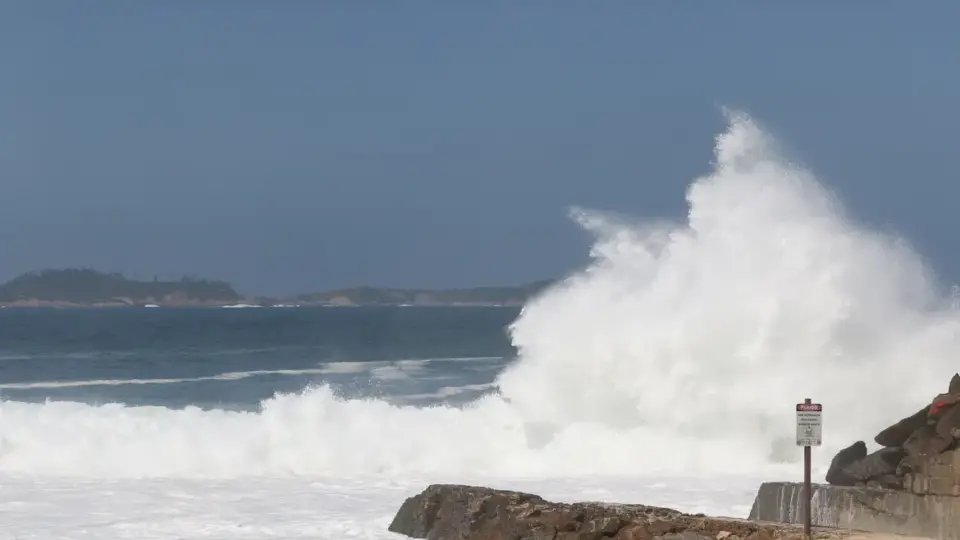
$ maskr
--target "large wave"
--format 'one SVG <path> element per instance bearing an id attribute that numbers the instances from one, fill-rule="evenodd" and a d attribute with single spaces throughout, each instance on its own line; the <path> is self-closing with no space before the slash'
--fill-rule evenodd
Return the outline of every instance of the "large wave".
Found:
<path id="1" fill-rule="evenodd" d="M 596 236 L 591 264 L 528 304 L 510 330 L 520 357 L 498 377 L 499 394 L 485 396 L 465 407 L 398 407 L 379 400 L 341 400 L 326 386 L 271 398 L 258 413 L 68 403 L 0 403 L 0 473 L 98 476 L 228 476 L 274 474 L 342 475 L 545 475 L 756 472 L 796 460 L 800 454 L 793 442 L 793 404 L 807 397 L 823 403 L 826 447 L 816 454 L 821 465 L 834 450 L 858 438 L 869 439 L 886 424 L 910 413 L 941 391 L 958 365 L 960 319 L 920 258 L 901 239 L 863 227 L 846 215 L 839 201 L 808 172 L 779 155 L 774 140 L 745 115 L 733 113 L 727 129 L 716 140 L 714 169 L 688 188 L 689 216 L 678 224 L 632 220 L 579 210 L 574 217 Z"/>

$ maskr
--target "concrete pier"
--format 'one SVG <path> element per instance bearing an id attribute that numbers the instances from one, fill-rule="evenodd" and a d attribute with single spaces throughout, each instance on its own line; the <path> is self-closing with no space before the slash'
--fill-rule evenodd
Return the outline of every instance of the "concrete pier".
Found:
<path id="1" fill-rule="evenodd" d="M 918 495 L 906 492 L 815 484 L 812 488 L 812 525 L 816 527 L 828 527 L 862 531 L 916 536 L 940 540 L 960 540 L 960 497 L 936 495 Z M 774 482 L 761 484 L 750 514 L 751 520 L 802 524 L 802 510 L 803 483 Z"/>

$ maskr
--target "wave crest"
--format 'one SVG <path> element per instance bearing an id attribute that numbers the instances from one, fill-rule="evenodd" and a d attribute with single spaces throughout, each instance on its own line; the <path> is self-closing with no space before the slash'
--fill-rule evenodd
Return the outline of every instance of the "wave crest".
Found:
<path id="1" fill-rule="evenodd" d="M 265 401 L 259 413 L 64 403 L 0 403 L 0 472 L 109 476 L 228 476 L 270 474 L 355 475 L 545 475 L 755 472 L 800 458 L 793 441 L 793 404 L 807 396 L 824 404 L 825 449 L 815 453 L 817 461 L 829 460 L 832 450 L 872 434 L 942 391 L 956 367 L 960 319 L 918 256 L 901 239 L 864 228 L 846 216 L 839 201 L 808 172 L 780 156 L 774 140 L 744 113 L 732 112 L 728 129 L 716 139 L 714 171 L 693 181 L 686 194 L 690 209 L 685 223 L 649 222 L 575 208 L 573 218 L 596 235 L 589 266 L 531 300 L 510 329 L 520 357 L 497 378 L 500 394 L 485 396 L 465 407 L 397 407 L 378 400 L 345 400 L 323 386 Z"/>

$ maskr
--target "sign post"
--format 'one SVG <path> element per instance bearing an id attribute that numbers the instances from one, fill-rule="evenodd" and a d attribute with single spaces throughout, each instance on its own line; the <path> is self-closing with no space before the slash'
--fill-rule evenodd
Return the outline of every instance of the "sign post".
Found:
<path id="1" fill-rule="evenodd" d="M 796 405 L 796 445 L 804 447 L 804 491 L 803 502 L 804 534 L 807 539 L 811 538 L 811 508 L 812 498 L 811 475 L 811 446 L 822 446 L 822 404 L 813 404 L 811 398 L 806 398 L 804 402 Z"/>

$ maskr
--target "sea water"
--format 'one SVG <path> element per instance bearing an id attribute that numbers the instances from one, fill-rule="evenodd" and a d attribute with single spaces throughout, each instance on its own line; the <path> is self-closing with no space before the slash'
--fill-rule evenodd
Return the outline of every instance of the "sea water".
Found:
<path id="1" fill-rule="evenodd" d="M 775 140 L 744 114 L 731 113 L 728 128 L 717 137 L 711 173 L 690 182 L 687 215 L 673 224 L 579 209 L 572 216 L 596 235 L 591 262 L 518 310 L 511 308 L 340 308 L 201 310 L 0 310 L 0 539 L 392 538 L 385 528 L 402 501 L 430 483 L 470 483 L 530 491 L 558 501 L 599 500 L 643 503 L 744 518 L 760 481 L 801 479 L 802 450 L 795 445 L 794 404 L 808 397 L 824 405 L 824 446 L 813 451 L 816 480 L 837 449 L 872 435 L 941 391 L 960 364 L 960 318 L 946 289 L 904 240 L 859 225 L 814 175 L 780 155 Z"/>

